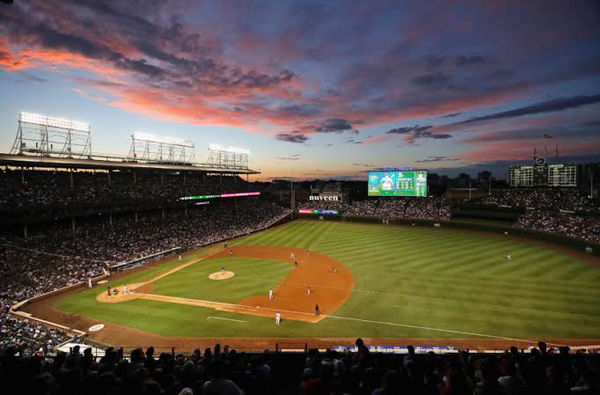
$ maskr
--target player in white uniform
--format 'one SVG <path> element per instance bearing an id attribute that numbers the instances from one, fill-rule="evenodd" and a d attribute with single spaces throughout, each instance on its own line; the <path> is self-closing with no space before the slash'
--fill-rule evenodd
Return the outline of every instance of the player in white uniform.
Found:
<path id="1" fill-rule="evenodd" d="M 393 181 L 391 177 L 386 173 L 382 178 L 381 181 L 382 190 L 388 191 L 392 190 L 393 186 Z"/>
<path id="2" fill-rule="evenodd" d="M 509 252 L 506 256 L 507 260 L 511 261 L 512 259 L 512 254 L 510 253 Z"/>
<path id="3" fill-rule="evenodd" d="M 307 286 L 307 296 L 310 296 L 311 294 L 311 288 L 309 284 Z"/>
<path id="4" fill-rule="evenodd" d="M 88 278 L 88 288 L 92 288 L 92 279 L 90 278 Z"/>
<path id="5" fill-rule="evenodd" d="M 290 255 L 290 260 L 294 260 L 295 261 L 296 259 L 295 254 L 292 252 Z"/>
<path id="6" fill-rule="evenodd" d="M 273 289 L 269 289 L 268 294 L 268 296 L 269 300 L 273 300 L 274 298 L 274 296 Z"/>
<path id="7" fill-rule="evenodd" d="M 275 317 L 275 322 L 278 327 L 280 325 L 281 317 L 281 316 L 280 312 L 276 312 Z"/>

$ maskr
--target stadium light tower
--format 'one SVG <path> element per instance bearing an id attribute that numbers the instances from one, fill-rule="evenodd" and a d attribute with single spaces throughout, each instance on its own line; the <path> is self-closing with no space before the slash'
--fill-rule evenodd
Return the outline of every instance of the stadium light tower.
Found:
<path id="1" fill-rule="evenodd" d="M 50 156 L 55 155 L 68 158 L 77 157 L 87 157 L 91 156 L 91 127 L 89 123 L 61 118 L 26 112 L 19 113 L 17 135 L 10 152 L 12 154 L 24 154 L 29 153 L 44 156 Z"/>
<path id="2" fill-rule="evenodd" d="M 129 153 L 127 159 L 133 161 L 143 161 L 165 163 L 173 163 L 188 164 L 193 162 L 195 158 L 195 146 L 193 142 L 181 138 L 168 136 L 162 136 L 141 132 L 134 132 L 131 136 L 131 144 Z"/>
<path id="3" fill-rule="evenodd" d="M 209 153 L 208 164 L 214 167 L 219 168 L 232 169 L 230 168 L 241 169 L 248 169 L 248 157 L 250 154 L 250 150 L 231 146 L 224 146 L 217 144 L 209 144 Z"/>

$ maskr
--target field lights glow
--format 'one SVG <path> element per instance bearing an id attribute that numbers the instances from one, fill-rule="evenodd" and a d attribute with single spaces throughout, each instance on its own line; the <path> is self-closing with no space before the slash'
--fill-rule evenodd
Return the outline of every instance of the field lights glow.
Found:
<path id="1" fill-rule="evenodd" d="M 216 151 L 223 151 L 233 153 L 250 155 L 251 151 L 249 149 L 245 149 L 236 147 L 228 146 L 224 146 L 217 144 L 209 144 L 209 150 Z"/>
<path id="2" fill-rule="evenodd" d="M 50 127 L 54 127 L 63 129 L 74 130 L 85 132 L 90 132 L 91 128 L 90 124 L 86 122 L 71 120 L 63 118 L 54 117 L 33 113 L 21 112 L 19 116 L 19 120 L 20 122 L 44 126 Z"/>
<path id="3" fill-rule="evenodd" d="M 170 144 L 184 146 L 191 148 L 194 148 L 194 143 L 188 140 L 182 138 L 169 136 L 163 136 L 142 132 L 134 132 L 132 136 L 135 140 L 139 140 L 152 142 L 157 143 Z"/>

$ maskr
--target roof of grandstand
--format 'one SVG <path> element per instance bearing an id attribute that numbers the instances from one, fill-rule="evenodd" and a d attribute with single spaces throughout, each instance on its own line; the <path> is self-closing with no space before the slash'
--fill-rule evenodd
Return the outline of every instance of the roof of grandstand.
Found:
<path id="1" fill-rule="evenodd" d="M 31 156 L 0 153 L 0 166 L 10 166 L 34 168 L 59 168 L 82 169 L 126 170 L 141 170 L 174 171 L 203 172 L 229 174 L 259 174 L 259 172 L 246 168 L 239 168 L 228 166 L 220 167 L 201 163 L 177 164 L 161 162 L 128 161 L 122 158 L 104 156 L 102 159 L 93 157 L 87 158 L 63 158 L 40 156 Z"/>

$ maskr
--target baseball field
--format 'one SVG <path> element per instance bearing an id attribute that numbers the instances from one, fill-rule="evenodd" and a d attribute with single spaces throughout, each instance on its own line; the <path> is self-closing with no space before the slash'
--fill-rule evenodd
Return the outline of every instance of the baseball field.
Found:
<path id="1" fill-rule="evenodd" d="M 322 221 L 294 221 L 263 232 L 232 240 L 226 249 L 221 245 L 190 252 L 182 257 L 114 278 L 108 283 L 66 295 L 52 301 L 52 318 L 80 326 L 101 323 L 107 326 L 95 336 L 106 342 L 125 342 L 126 336 L 141 341 L 169 343 L 169 339 L 219 338 L 385 338 L 408 339 L 422 338 L 449 343 L 451 338 L 485 342 L 497 339 L 514 342 L 542 339 L 576 340 L 598 344 L 600 333 L 600 266 L 597 258 L 559 247 L 505 235 L 437 228 L 392 226 Z M 107 295 L 107 286 L 120 288 L 120 295 Z M 275 325 L 275 311 L 282 313 L 281 325 Z M 274 290 L 273 300 L 268 299 L 268 289 Z M 221 280 L 209 279 L 210 275 L 227 278 Z M 122 291 L 126 284 L 131 293 Z M 320 314 L 314 312 L 316 303 Z"/>

